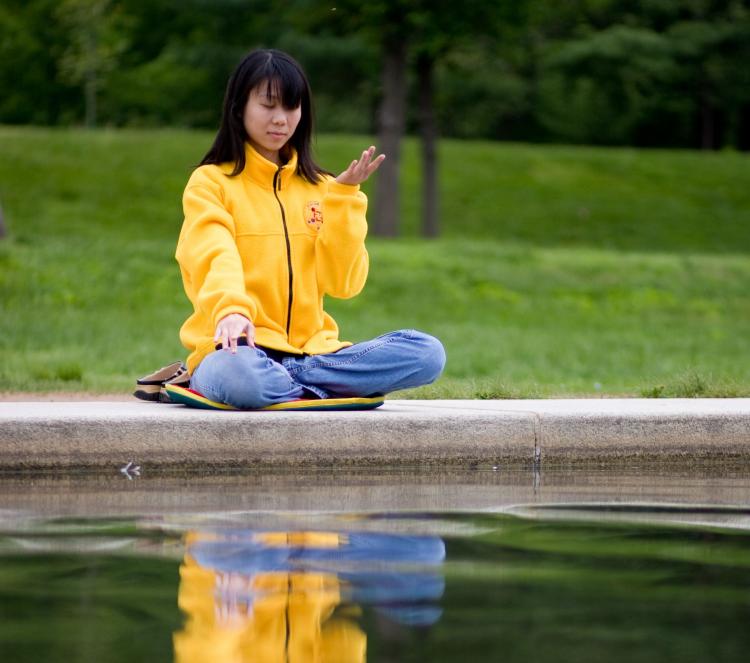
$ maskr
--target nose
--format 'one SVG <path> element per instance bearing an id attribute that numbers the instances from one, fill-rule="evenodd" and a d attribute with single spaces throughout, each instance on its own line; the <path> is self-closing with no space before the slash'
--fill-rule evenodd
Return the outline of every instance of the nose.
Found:
<path id="1" fill-rule="evenodd" d="M 272 122 L 277 125 L 282 125 L 286 123 L 286 114 L 282 112 L 278 112 L 272 117 Z"/>

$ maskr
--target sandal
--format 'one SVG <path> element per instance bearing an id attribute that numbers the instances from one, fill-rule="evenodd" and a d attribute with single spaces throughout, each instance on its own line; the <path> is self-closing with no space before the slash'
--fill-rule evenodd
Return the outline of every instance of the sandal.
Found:
<path id="1" fill-rule="evenodd" d="M 178 361 L 161 368 L 153 373 L 136 380 L 136 389 L 133 395 L 141 400 L 171 403 L 169 396 L 164 388 L 166 384 L 176 385 L 187 388 L 189 386 L 190 378 L 186 367 L 182 362 Z"/>

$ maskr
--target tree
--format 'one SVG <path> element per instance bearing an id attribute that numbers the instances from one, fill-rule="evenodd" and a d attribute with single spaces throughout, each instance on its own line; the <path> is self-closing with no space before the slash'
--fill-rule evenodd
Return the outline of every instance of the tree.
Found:
<path id="1" fill-rule="evenodd" d="M 435 58 L 428 53 L 423 51 L 417 55 L 416 68 L 418 87 L 418 102 L 422 155 L 422 221 L 421 225 L 422 235 L 426 237 L 438 237 L 440 228 L 439 212 L 438 157 L 437 151 L 438 137 L 438 129 L 435 111 L 434 90 L 434 80 Z"/>
<path id="2" fill-rule="evenodd" d="M 386 3 L 386 9 L 382 14 L 383 28 L 381 45 L 382 53 L 382 99 L 378 114 L 378 141 L 380 148 L 387 156 L 380 168 L 376 182 L 373 220 L 375 233 L 387 237 L 394 237 L 398 234 L 400 213 L 400 192 L 399 187 L 401 142 L 406 126 L 406 67 L 408 52 L 408 29 L 406 7 L 400 2 Z"/>
<path id="3" fill-rule="evenodd" d="M 418 118 L 422 159 L 422 235 L 426 237 L 438 237 L 439 230 L 438 141 L 438 124 L 436 115 L 435 82 L 436 65 L 453 51 L 469 42 L 486 38 L 491 41 L 497 39 L 500 18 L 509 19 L 508 9 L 512 10 L 518 3 L 507 3 L 503 6 L 490 3 L 470 3 L 458 4 L 449 0 L 421 0 L 414 2 L 410 22 L 414 27 L 410 43 L 415 54 L 415 69 L 417 80 Z"/>
<path id="4" fill-rule="evenodd" d="M 545 62 L 548 75 L 546 81 L 546 115 L 542 115 L 542 121 L 556 133 L 578 142 L 610 144 L 627 142 L 637 126 L 660 99 L 659 92 L 677 73 L 668 38 L 647 28 L 616 25 L 573 40 L 566 41 Z"/>
<path id="5" fill-rule="evenodd" d="M 62 0 L 56 14 L 69 33 L 69 44 L 62 57 L 60 67 L 65 78 L 73 84 L 82 85 L 85 99 L 85 127 L 95 127 L 97 122 L 97 98 L 105 76 L 114 69 L 118 58 L 128 44 L 118 30 L 118 20 L 120 16 L 117 5 L 111 0 Z"/>
<path id="6" fill-rule="evenodd" d="M 713 150 L 730 143 L 742 148 L 744 138 L 750 131 L 750 72 L 744 64 L 750 57 L 750 2 L 746 0 L 698 0 L 688 3 L 677 0 L 582 0 L 578 7 L 538 13 L 532 22 L 535 30 L 547 37 L 543 66 L 543 96 L 538 117 L 553 137 L 588 143 L 694 146 Z"/>
<path id="7" fill-rule="evenodd" d="M 742 125 L 748 123 L 747 110 L 750 105 L 750 74 L 747 67 L 736 67 L 737 62 L 747 62 L 750 57 L 750 12 L 737 9 L 730 16 L 715 17 L 711 20 L 697 19 L 679 23 L 671 27 L 667 34 L 681 73 L 678 83 L 681 93 L 692 99 L 697 118 L 698 134 L 697 142 L 702 149 L 719 149 L 729 143 L 741 148 L 741 132 L 750 128 Z"/>
<path id="8" fill-rule="evenodd" d="M 371 225 L 374 233 L 382 236 L 391 237 L 398 235 L 400 201 L 399 187 L 401 143 L 406 124 L 407 81 L 406 76 L 410 37 L 413 31 L 410 8 L 414 3 L 407 0 L 378 0 L 362 3 L 357 0 L 341 0 L 332 8 L 331 3 L 320 0 L 297 0 L 298 26 L 309 31 L 327 30 L 339 35 L 360 34 L 366 42 L 374 46 L 381 62 L 380 73 L 381 93 L 377 116 L 378 148 L 388 156 L 377 172 Z"/>
<path id="9" fill-rule="evenodd" d="M 422 166 L 422 233 L 433 238 L 439 233 L 438 174 L 436 87 L 435 67 L 453 49 L 480 38 L 495 38 L 496 17 L 503 14 L 495 3 L 468 3 L 460 6 L 446 0 L 385 0 L 363 3 L 345 0 L 336 3 L 335 15 L 328 2 L 302 1 L 308 29 L 332 28 L 340 34 L 359 33 L 377 47 L 381 62 L 381 97 L 377 115 L 378 145 L 387 157 L 377 174 L 372 219 L 373 232 L 382 236 L 393 237 L 399 233 L 400 192 L 399 188 L 401 145 L 408 119 L 408 86 L 411 70 L 416 74 L 417 100 L 416 119 L 421 140 Z M 511 2 L 505 2 L 505 7 L 516 6 Z"/>

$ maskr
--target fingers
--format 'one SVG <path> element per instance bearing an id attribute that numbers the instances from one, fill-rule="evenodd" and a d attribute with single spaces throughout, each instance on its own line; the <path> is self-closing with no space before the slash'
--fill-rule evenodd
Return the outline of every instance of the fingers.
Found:
<path id="1" fill-rule="evenodd" d="M 229 350 L 230 339 L 229 334 L 229 325 L 222 321 L 218 325 L 213 339 L 214 343 L 219 342 L 224 350 Z"/>
<path id="2" fill-rule="evenodd" d="M 361 168 L 366 168 L 370 161 L 375 150 L 375 146 L 371 146 L 363 151 L 360 160 L 359 164 Z"/>
<path id="3" fill-rule="evenodd" d="M 375 146 L 371 146 L 363 151 L 361 157 L 357 166 L 360 174 L 365 176 L 366 171 L 375 150 Z"/>
<path id="4" fill-rule="evenodd" d="M 254 327 L 250 321 L 244 316 L 237 314 L 231 314 L 220 321 L 217 326 L 214 338 L 214 342 L 220 341 L 223 350 L 236 354 L 240 336 L 245 333 L 247 337 L 247 342 L 250 347 L 254 347 Z"/>
<path id="5" fill-rule="evenodd" d="M 348 169 L 350 175 L 353 179 L 358 180 L 360 179 L 363 169 L 369 161 L 370 155 L 370 150 L 364 150 L 360 158 L 352 161 Z"/>
<path id="6" fill-rule="evenodd" d="M 365 179 L 378 169 L 378 168 L 383 162 L 386 158 L 384 154 L 381 154 L 367 167 Z"/>
<path id="7" fill-rule="evenodd" d="M 337 179 L 340 183 L 349 184 L 359 184 L 363 182 L 378 168 L 385 158 L 384 154 L 379 155 L 373 160 L 375 152 L 375 146 L 371 146 L 362 152 L 360 158 L 351 162 L 349 166 Z"/>
<path id="8" fill-rule="evenodd" d="M 375 146 L 371 146 L 366 152 L 366 158 L 362 160 L 361 165 L 363 170 L 362 175 L 362 181 L 366 180 L 372 173 L 376 171 L 378 167 L 382 164 L 385 159 L 385 154 L 379 154 L 373 161 L 372 158 L 375 153 Z"/>

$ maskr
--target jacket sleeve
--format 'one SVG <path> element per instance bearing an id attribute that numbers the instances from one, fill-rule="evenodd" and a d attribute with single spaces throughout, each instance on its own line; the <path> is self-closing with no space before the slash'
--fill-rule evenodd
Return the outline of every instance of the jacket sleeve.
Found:
<path id="1" fill-rule="evenodd" d="M 367 198 L 359 189 L 359 185 L 345 185 L 331 180 L 327 183 L 328 189 L 323 201 L 324 220 L 316 241 L 316 270 L 319 289 L 325 294 L 339 298 L 349 298 L 358 294 L 365 285 L 369 267 L 369 258 L 365 245 L 367 230 L 366 214 Z"/>
<path id="2" fill-rule="evenodd" d="M 195 176 L 188 184 L 183 196 L 183 206 L 185 218 L 178 242 L 176 257 L 181 269 L 186 291 L 193 304 L 215 327 L 221 319 L 232 313 L 239 313 L 254 321 L 257 311 L 256 302 L 245 292 L 244 270 L 235 238 L 235 226 L 233 217 L 224 206 L 221 188 L 209 179 L 195 184 Z"/>

